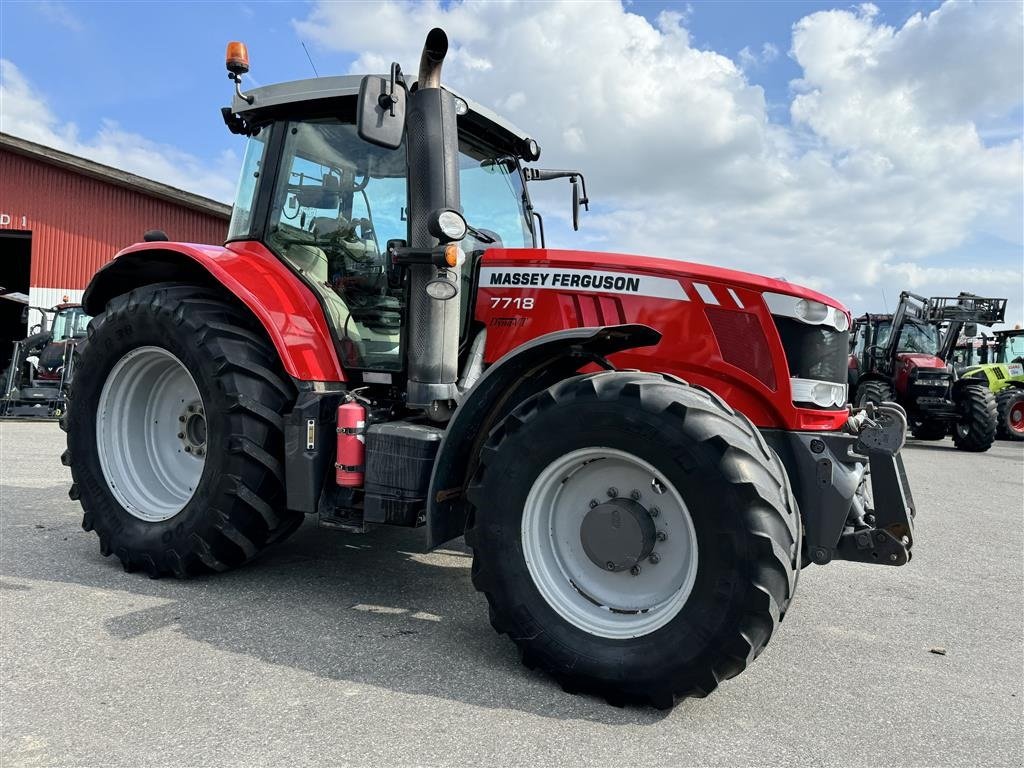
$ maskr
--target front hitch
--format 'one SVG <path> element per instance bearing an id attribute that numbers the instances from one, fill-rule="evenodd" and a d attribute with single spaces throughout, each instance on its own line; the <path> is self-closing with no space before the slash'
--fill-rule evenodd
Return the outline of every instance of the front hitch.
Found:
<path id="1" fill-rule="evenodd" d="M 834 555 L 836 559 L 899 566 L 907 563 L 912 556 L 913 522 L 916 510 L 900 451 L 905 443 L 907 424 L 906 412 L 896 403 L 870 404 L 853 414 L 847 424 L 848 430 L 858 435 L 853 451 L 867 456 L 869 465 L 864 477 L 865 484 L 870 478 L 873 506 L 858 522 L 858 527 L 841 535 Z"/>
<path id="2" fill-rule="evenodd" d="M 821 565 L 837 560 L 887 565 L 904 565 L 910 560 L 913 540 L 913 520 L 916 510 L 900 451 L 906 440 L 907 420 L 904 410 L 893 402 L 853 410 L 842 432 L 800 432 L 764 429 L 762 433 L 786 466 L 804 523 L 804 560 Z"/>

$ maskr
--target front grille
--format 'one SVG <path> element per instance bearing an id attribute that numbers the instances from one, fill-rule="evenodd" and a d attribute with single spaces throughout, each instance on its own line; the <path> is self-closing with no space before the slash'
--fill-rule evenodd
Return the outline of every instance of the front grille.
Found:
<path id="1" fill-rule="evenodd" d="M 711 326 L 724 361 L 748 372 L 771 390 L 776 390 L 776 378 L 767 339 L 758 317 L 751 313 L 706 306 L 705 312 Z"/>
<path id="2" fill-rule="evenodd" d="M 830 382 L 842 384 L 847 383 L 847 370 L 849 351 L 849 331 L 839 331 L 823 325 L 810 325 L 788 317 L 773 316 L 786 356 L 790 377 Z"/>

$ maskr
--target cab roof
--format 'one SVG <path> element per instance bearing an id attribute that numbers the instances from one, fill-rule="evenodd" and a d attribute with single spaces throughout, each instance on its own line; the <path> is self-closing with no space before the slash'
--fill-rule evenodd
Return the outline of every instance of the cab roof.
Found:
<path id="1" fill-rule="evenodd" d="M 357 97 L 363 75 L 347 75 L 313 78 L 279 83 L 252 89 L 245 93 L 254 100 L 250 103 L 235 94 L 231 106 L 232 113 L 251 119 L 259 120 L 260 113 L 266 111 L 277 116 L 283 113 L 282 107 L 294 104 L 321 102 L 348 97 Z M 528 138 L 527 134 L 494 112 L 451 89 L 444 88 L 466 104 L 467 113 L 459 116 L 460 127 L 467 128 L 472 135 L 512 146 L 519 144 Z M 387 79 L 388 75 L 372 75 Z"/>

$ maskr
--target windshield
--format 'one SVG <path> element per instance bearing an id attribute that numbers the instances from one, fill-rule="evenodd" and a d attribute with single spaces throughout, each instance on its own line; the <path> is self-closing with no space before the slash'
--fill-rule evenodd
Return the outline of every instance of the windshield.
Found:
<path id="1" fill-rule="evenodd" d="M 936 355 L 939 350 L 939 336 L 938 329 L 934 326 L 908 322 L 903 325 L 898 342 L 897 351 Z M 879 323 L 876 344 L 882 348 L 887 344 L 891 333 L 891 321 L 884 321 Z"/>
<path id="2" fill-rule="evenodd" d="M 84 338 L 86 334 L 86 329 L 91 318 L 85 314 L 81 307 L 75 307 L 60 310 L 55 317 L 52 328 L 52 341 L 60 341 L 75 338 Z"/>
<path id="3" fill-rule="evenodd" d="M 524 194 L 522 181 L 515 158 L 494 155 L 492 151 L 478 148 L 465 141 L 460 141 L 460 192 L 464 215 L 470 226 L 483 231 L 497 241 L 488 247 L 520 248 L 533 246 L 533 235 L 524 207 Z"/>

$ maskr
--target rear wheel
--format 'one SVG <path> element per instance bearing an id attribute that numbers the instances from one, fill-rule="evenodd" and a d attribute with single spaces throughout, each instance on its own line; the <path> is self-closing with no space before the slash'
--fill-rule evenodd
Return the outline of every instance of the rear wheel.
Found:
<path id="1" fill-rule="evenodd" d="M 914 426 L 912 430 L 913 437 L 920 440 L 940 440 L 946 437 L 948 433 L 948 426 L 946 422 L 938 420 L 925 420 Z"/>
<path id="2" fill-rule="evenodd" d="M 880 404 L 884 402 L 892 402 L 894 399 L 893 391 L 890 385 L 886 382 L 873 380 L 862 383 L 857 389 L 857 407 L 864 407 L 867 403 Z"/>
<path id="3" fill-rule="evenodd" d="M 473 582 L 489 601 L 492 625 L 519 645 L 525 663 L 551 672 L 567 689 L 596 693 L 614 703 L 643 702 L 669 708 L 678 695 L 708 695 L 720 681 L 737 675 L 762 651 L 788 607 L 796 586 L 801 530 L 799 516 L 782 464 L 753 426 L 714 395 L 655 374 L 611 372 L 568 379 L 525 401 L 491 433 L 468 495 L 476 510 L 465 540 L 474 550 Z"/>
<path id="4" fill-rule="evenodd" d="M 996 398 L 988 387 L 971 385 L 963 387 L 960 391 L 957 400 L 961 416 L 954 427 L 953 438 L 956 449 L 972 452 L 980 452 L 987 451 L 995 440 L 997 420 Z"/>
<path id="5" fill-rule="evenodd" d="M 62 458 L 71 468 L 74 482 L 70 495 L 84 506 L 83 528 L 97 532 L 102 555 L 116 554 L 126 570 L 142 569 L 154 578 L 168 573 L 181 577 L 238 566 L 298 527 L 303 516 L 284 509 L 282 412 L 295 400 L 292 385 L 280 371 L 275 351 L 246 314 L 217 295 L 194 286 L 162 285 L 142 288 L 112 300 L 104 313 L 92 320 L 87 340 L 80 343 L 69 411 L 61 423 L 68 431 L 68 449 Z"/>
<path id="6" fill-rule="evenodd" d="M 999 392 L 996 396 L 997 414 L 997 432 L 1000 437 L 1013 440 L 1024 440 L 1024 389 L 1016 387 L 1008 387 Z"/>

